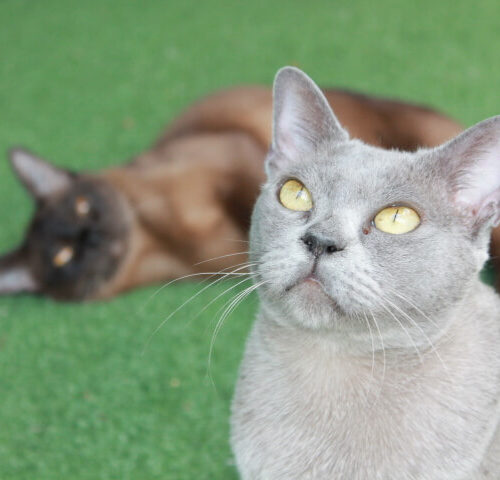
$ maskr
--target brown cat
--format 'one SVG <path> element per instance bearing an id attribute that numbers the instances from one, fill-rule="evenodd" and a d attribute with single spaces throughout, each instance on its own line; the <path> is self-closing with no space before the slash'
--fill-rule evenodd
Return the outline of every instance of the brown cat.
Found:
<path id="1" fill-rule="evenodd" d="M 13 168 L 36 202 L 36 210 L 22 245 L 0 259 L 0 294 L 35 292 L 63 300 L 82 300 L 106 298 L 136 286 L 202 272 L 216 272 L 244 261 L 246 255 L 237 253 L 245 250 L 250 214 L 264 176 L 263 162 L 271 137 L 272 91 L 265 87 L 238 87 L 208 96 L 190 107 L 173 122 L 164 135 L 152 148 L 126 165 L 95 173 L 75 173 L 54 166 L 23 150 L 12 150 L 10 156 Z M 458 123 L 431 109 L 397 101 L 371 97 L 347 91 L 329 89 L 324 92 L 342 122 L 352 135 L 376 146 L 408 150 L 437 145 L 453 137 L 463 129 Z"/>

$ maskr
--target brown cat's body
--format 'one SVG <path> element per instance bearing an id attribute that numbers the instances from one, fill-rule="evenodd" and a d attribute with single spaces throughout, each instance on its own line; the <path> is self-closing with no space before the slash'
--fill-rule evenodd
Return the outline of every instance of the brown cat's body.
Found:
<path id="1" fill-rule="evenodd" d="M 272 90 L 265 87 L 239 87 L 211 95 L 194 104 L 176 119 L 152 149 L 139 156 L 129 164 L 93 174 L 75 174 L 57 168 L 21 150 L 12 151 L 12 164 L 18 175 L 37 200 L 37 209 L 22 247 L 0 259 L 0 293 L 35 292 L 66 300 L 106 298 L 136 286 L 203 272 L 217 272 L 243 262 L 250 216 L 261 183 L 264 177 L 263 162 L 271 138 Z M 325 90 L 327 98 L 352 136 L 381 147 L 414 150 L 421 146 L 435 146 L 453 137 L 461 131 L 461 125 L 430 109 L 401 102 L 370 97 L 341 90 Z"/>

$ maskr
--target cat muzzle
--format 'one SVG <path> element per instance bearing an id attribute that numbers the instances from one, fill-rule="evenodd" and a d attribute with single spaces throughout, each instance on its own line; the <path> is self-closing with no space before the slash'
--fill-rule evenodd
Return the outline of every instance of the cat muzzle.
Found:
<path id="1" fill-rule="evenodd" d="M 344 250 L 341 248 L 332 241 L 309 233 L 307 234 L 301 239 L 306 246 L 307 250 L 313 254 L 317 258 L 323 254 L 332 254 L 339 251 Z"/>

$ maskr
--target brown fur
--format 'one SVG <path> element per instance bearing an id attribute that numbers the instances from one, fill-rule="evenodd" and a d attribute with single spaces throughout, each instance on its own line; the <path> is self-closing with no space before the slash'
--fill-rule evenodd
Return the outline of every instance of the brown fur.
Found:
<path id="1" fill-rule="evenodd" d="M 455 121 L 429 108 L 400 101 L 374 97 L 346 90 L 332 89 L 323 89 L 324 93 L 342 125 L 348 130 L 351 136 L 361 139 L 370 144 L 386 148 L 396 148 L 404 150 L 414 150 L 420 147 L 438 145 L 462 132 L 462 126 Z M 201 131 L 209 131 L 214 132 L 230 130 L 240 130 L 248 133 L 259 142 L 266 151 L 271 141 L 272 92 L 269 88 L 257 86 L 235 88 L 218 92 L 199 101 L 185 111 L 169 128 L 158 144 L 177 137 Z"/>
<path id="2" fill-rule="evenodd" d="M 119 250 L 120 258 L 112 273 L 92 276 L 87 285 L 60 295 L 44 285 L 33 269 L 26 254 L 21 261 L 17 252 L 14 259 L 31 274 L 35 287 L 23 289 L 48 294 L 57 298 L 72 299 L 108 298 L 122 291 L 141 285 L 204 272 L 217 272 L 245 261 L 246 241 L 250 215 L 263 177 L 263 162 L 271 137 L 272 95 L 270 88 L 250 86 L 222 91 L 200 100 L 179 116 L 155 145 L 128 165 L 111 169 L 92 175 L 77 175 L 88 182 L 98 182 L 112 192 L 114 214 L 108 225 L 111 232 L 120 231 L 122 239 Z M 438 145 L 458 134 L 463 128 L 454 121 L 430 109 L 401 102 L 371 97 L 347 91 L 330 89 L 325 92 L 339 119 L 352 136 L 381 147 L 414 150 L 419 147 Z M 112 252 L 109 245 L 101 248 L 95 258 L 104 258 Z"/>

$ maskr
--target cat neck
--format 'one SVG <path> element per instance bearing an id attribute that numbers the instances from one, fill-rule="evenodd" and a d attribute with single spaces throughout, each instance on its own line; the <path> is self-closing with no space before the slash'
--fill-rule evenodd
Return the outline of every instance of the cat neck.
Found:
<path id="1" fill-rule="evenodd" d="M 314 330 L 292 325 L 282 318 L 264 302 L 260 310 L 256 327 L 261 346 L 272 356 L 281 360 L 288 365 L 308 363 L 326 365 L 346 362 L 351 366 L 356 364 L 363 368 L 368 367 L 373 368 L 373 364 L 397 365 L 398 368 L 422 366 L 428 362 L 442 363 L 442 356 L 450 355 L 460 357 L 462 351 L 467 350 L 470 344 L 482 344 L 492 332 L 498 332 L 497 320 L 500 313 L 500 297 L 488 286 L 477 280 L 471 286 L 462 299 L 431 320 L 442 327 L 438 333 L 420 343 L 413 341 L 406 345 L 395 346 L 384 340 L 384 332 L 370 331 L 367 326 L 364 333 L 346 334 L 345 330 L 329 329 Z"/>

